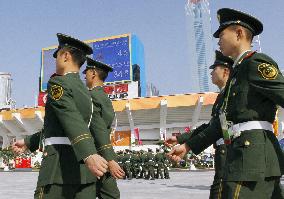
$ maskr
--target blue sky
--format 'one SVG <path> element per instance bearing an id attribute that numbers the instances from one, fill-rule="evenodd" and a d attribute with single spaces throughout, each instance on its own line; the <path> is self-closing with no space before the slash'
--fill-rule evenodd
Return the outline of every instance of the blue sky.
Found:
<path id="1" fill-rule="evenodd" d="M 137 35 L 144 45 L 145 51 L 146 79 L 157 86 L 161 94 L 167 94 L 190 93 L 190 68 L 186 65 L 190 55 L 186 54 L 188 44 L 186 39 L 185 0 L 85 0 L 50 0 L 46 1 L 22 0 L 0 0 L 0 22 L 1 26 L 0 37 L 0 71 L 12 73 L 12 96 L 18 107 L 33 106 L 35 101 L 35 97 L 38 93 L 38 80 L 40 72 L 40 53 L 42 48 L 57 44 L 56 33 L 60 32 L 68 34 L 83 40 L 93 39 L 127 33 L 133 33 Z M 248 12 L 258 17 L 264 23 L 264 31 L 261 35 L 261 42 L 262 50 L 276 60 L 280 68 L 284 69 L 284 58 L 283 54 L 284 38 L 284 15 L 283 11 L 284 1 L 280 0 L 269 1 L 265 0 L 216 0 L 210 2 L 212 22 L 212 31 L 216 30 L 218 26 L 215 12 L 221 7 L 230 7 Z"/>

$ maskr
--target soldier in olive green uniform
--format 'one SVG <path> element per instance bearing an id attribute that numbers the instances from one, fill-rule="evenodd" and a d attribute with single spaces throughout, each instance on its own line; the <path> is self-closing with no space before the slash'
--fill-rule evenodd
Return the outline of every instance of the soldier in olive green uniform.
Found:
<path id="1" fill-rule="evenodd" d="M 125 173 L 125 180 L 126 178 L 130 180 L 132 179 L 131 165 L 131 161 L 132 155 L 130 150 L 129 149 L 125 149 L 125 151 L 122 162 L 123 162 L 123 169 Z"/>
<path id="2" fill-rule="evenodd" d="M 162 170 L 164 171 L 164 158 L 163 153 L 161 153 L 159 149 L 156 149 L 155 160 L 156 165 L 155 166 L 157 170 L 156 176 L 154 176 L 158 179 L 160 175 L 161 180 L 162 179 L 164 178 L 164 173 L 163 174 Z"/>
<path id="3" fill-rule="evenodd" d="M 164 175 L 165 179 L 170 179 L 169 172 L 169 168 L 171 164 L 171 163 L 168 157 L 164 151 L 163 155 L 164 159 Z"/>
<path id="4" fill-rule="evenodd" d="M 48 83 L 48 95 L 45 109 L 45 113 L 43 133 L 45 146 L 35 194 L 35 198 L 54 198 L 58 199 L 65 198 L 94 198 L 96 195 L 96 176 L 101 176 L 106 172 L 107 166 L 107 161 L 95 153 L 97 153 L 93 138 L 89 129 L 92 117 L 92 102 L 88 91 L 80 79 L 78 72 L 80 67 L 85 61 L 85 56 L 92 53 L 92 49 L 86 44 L 78 40 L 62 34 L 57 34 L 59 43 L 59 46 L 53 55 L 56 59 L 56 74 L 51 77 Z M 33 151 L 39 147 L 40 139 L 40 132 L 32 136 L 28 137 L 25 142 L 19 143 L 15 143 L 13 147 L 26 147 Z"/>
<path id="5" fill-rule="evenodd" d="M 145 152 L 142 150 L 140 150 L 140 154 L 141 168 L 142 166 L 140 174 L 140 176 L 138 177 L 142 178 L 146 178 L 147 176 L 147 156 L 146 152 Z"/>
<path id="6" fill-rule="evenodd" d="M 212 78 L 212 83 L 218 86 L 220 92 L 213 106 L 211 114 L 212 118 L 217 117 L 222 104 L 222 99 L 224 92 L 224 88 L 229 77 L 230 71 L 232 70 L 232 66 L 234 61 L 230 58 L 223 55 L 220 51 L 215 51 L 216 56 L 214 64 L 209 67 L 214 70 L 211 72 Z M 216 143 L 214 143 L 215 153 L 214 161 L 215 165 L 215 171 L 214 180 L 210 190 L 210 198 L 218 198 L 219 190 L 220 189 L 223 176 L 226 157 L 226 146 L 222 137 Z M 185 133 L 177 137 L 177 143 L 181 144 L 185 143 L 186 140 L 191 138 L 197 135 L 205 129 L 211 124 L 209 123 L 203 124 L 189 133 Z M 168 138 L 169 141 L 174 138 Z"/>
<path id="7" fill-rule="evenodd" d="M 95 139 L 95 143 L 98 151 L 100 155 L 105 158 L 108 162 L 110 173 L 106 173 L 97 183 L 97 197 L 103 199 L 120 199 L 120 193 L 115 178 L 123 178 L 124 174 L 123 170 L 120 167 L 117 162 L 117 157 L 110 142 L 111 125 L 112 125 L 114 114 L 112 103 L 104 91 L 103 84 L 108 75 L 108 73 L 113 71 L 111 67 L 105 64 L 87 57 L 87 67 L 83 72 L 86 76 L 86 84 L 89 89 L 95 107 L 99 112 L 103 119 L 105 124 L 104 130 L 97 129 L 97 125 L 98 121 L 94 118 L 91 125 L 91 129 L 95 129 L 93 135 Z M 104 135 L 101 135 L 103 131 Z"/>
<path id="8" fill-rule="evenodd" d="M 149 148 L 148 150 L 146 162 L 148 171 L 146 179 L 155 180 L 155 162 L 154 155 L 152 151 L 153 150 Z"/>
<path id="9" fill-rule="evenodd" d="M 140 165 L 140 160 L 139 153 L 135 151 L 134 150 L 131 158 L 131 169 L 133 178 L 134 178 L 138 179 L 139 177 L 139 175 L 140 171 L 139 173 L 140 167 L 139 169 Z"/>
<path id="10" fill-rule="evenodd" d="M 228 8 L 223 8 L 218 11 L 218 18 L 220 23 L 220 27 L 213 35 L 220 38 L 219 44 L 223 54 L 234 58 L 233 72 L 225 88 L 223 102 L 221 107 L 219 116 L 212 120 L 207 128 L 193 138 L 186 140 L 186 144 L 175 147 L 169 154 L 172 159 L 178 161 L 190 148 L 196 155 L 223 136 L 226 145 L 227 147 L 227 154 L 225 168 L 224 180 L 220 189 L 220 198 L 283 198 L 283 191 L 281 190 L 280 179 L 284 172 L 284 158 L 277 139 L 273 133 L 272 123 L 275 117 L 277 105 L 284 107 L 284 78 L 279 69 L 276 62 L 271 58 L 264 54 L 251 51 L 251 45 L 252 37 L 261 33 L 263 29 L 262 23 L 257 19 L 247 14 Z"/>

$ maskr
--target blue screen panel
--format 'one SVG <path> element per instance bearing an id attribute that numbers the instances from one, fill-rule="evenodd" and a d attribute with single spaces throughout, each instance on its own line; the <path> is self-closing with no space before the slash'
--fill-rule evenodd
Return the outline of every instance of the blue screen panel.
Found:
<path id="1" fill-rule="evenodd" d="M 128 81 L 132 80 L 131 67 L 130 55 L 129 44 L 129 36 L 124 36 L 126 37 L 112 38 L 100 41 L 95 41 L 93 44 L 93 52 L 94 50 L 93 57 L 94 59 L 100 61 L 109 65 L 113 68 L 113 72 L 109 73 L 108 78 L 107 76 L 106 82 L 127 81 Z"/>
<path id="2" fill-rule="evenodd" d="M 42 59 L 41 76 L 41 91 L 45 91 L 47 88 L 47 84 L 50 77 L 50 76 L 56 72 L 56 60 L 53 56 L 54 51 L 55 53 L 56 47 L 55 49 L 43 50 L 42 53 Z"/>

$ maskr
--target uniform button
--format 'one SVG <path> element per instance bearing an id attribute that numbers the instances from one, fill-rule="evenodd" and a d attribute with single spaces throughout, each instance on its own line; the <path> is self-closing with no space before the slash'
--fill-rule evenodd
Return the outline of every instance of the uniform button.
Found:
<path id="1" fill-rule="evenodd" d="M 221 153 L 224 154 L 225 152 L 225 150 L 221 150 Z"/>
<path id="2" fill-rule="evenodd" d="M 237 94 L 235 92 L 231 95 L 235 96 Z"/>
<path id="3" fill-rule="evenodd" d="M 249 146 L 250 144 L 250 143 L 247 139 L 244 144 L 245 146 Z"/>

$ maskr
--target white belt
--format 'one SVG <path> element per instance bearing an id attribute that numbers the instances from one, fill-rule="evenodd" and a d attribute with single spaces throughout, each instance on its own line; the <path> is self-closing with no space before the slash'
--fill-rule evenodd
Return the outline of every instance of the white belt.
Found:
<path id="1" fill-rule="evenodd" d="M 224 144 L 224 140 L 225 139 L 221 138 L 220 139 L 216 141 L 216 144 L 217 146 L 222 145 Z"/>
<path id="2" fill-rule="evenodd" d="M 43 141 L 45 142 L 45 146 L 50 145 L 71 145 L 71 143 L 68 137 L 49 137 L 51 138 L 47 138 Z"/>
<path id="3" fill-rule="evenodd" d="M 273 128 L 272 124 L 266 121 L 249 121 L 247 122 L 246 122 L 235 124 L 229 128 L 229 132 L 230 132 L 233 138 L 239 137 L 240 136 L 242 131 L 251 130 L 257 130 L 259 129 L 272 131 L 272 132 L 274 131 Z"/>

